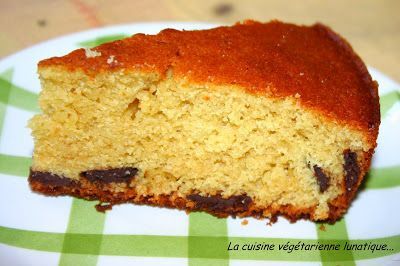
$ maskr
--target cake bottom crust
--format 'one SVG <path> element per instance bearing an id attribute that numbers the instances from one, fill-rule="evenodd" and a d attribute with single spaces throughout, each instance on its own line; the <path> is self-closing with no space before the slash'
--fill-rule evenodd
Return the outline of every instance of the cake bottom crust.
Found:
<path id="1" fill-rule="evenodd" d="M 173 193 L 166 195 L 141 195 L 137 193 L 134 187 L 127 186 L 122 190 L 117 188 L 119 183 L 92 182 L 83 178 L 78 181 L 46 172 L 31 171 L 29 177 L 29 183 L 32 190 L 36 192 L 50 196 L 57 196 L 68 195 L 89 200 L 97 200 L 96 209 L 101 212 L 111 209 L 113 205 L 125 203 L 132 203 L 142 205 L 147 205 L 179 209 L 184 210 L 188 213 L 194 211 L 204 211 L 217 217 L 222 218 L 230 216 L 262 218 L 269 218 L 271 222 L 275 222 L 278 216 L 283 216 L 292 222 L 302 219 L 310 219 L 316 221 L 314 214 L 316 207 L 299 208 L 291 205 L 282 205 L 278 207 L 270 206 L 261 207 L 256 205 L 251 198 L 245 195 L 236 195 L 228 198 L 224 198 L 220 195 L 202 196 L 197 193 L 189 194 L 185 198 Z M 348 191 L 329 203 L 329 213 L 328 217 L 325 221 L 332 223 L 339 219 L 347 209 L 352 198 L 359 184 L 350 191 Z"/>

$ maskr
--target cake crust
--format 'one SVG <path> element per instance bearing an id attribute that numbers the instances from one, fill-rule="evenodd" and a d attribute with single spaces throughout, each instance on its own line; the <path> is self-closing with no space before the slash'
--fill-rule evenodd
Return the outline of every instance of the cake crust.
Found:
<path id="1" fill-rule="evenodd" d="M 138 34 L 126 39 L 104 44 L 92 49 L 97 55 L 88 57 L 84 49 L 78 49 L 63 57 L 55 57 L 41 61 L 38 68 L 61 66 L 71 71 L 82 71 L 92 76 L 105 71 L 128 70 L 153 71 L 164 75 L 171 70 L 176 78 L 184 78 L 197 83 L 209 83 L 242 86 L 247 92 L 274 97 L 298 96 L 301 104 L 309 108 L 316 110 L 337 121 L 364 130 L 372 141 L 376 138 L 380 122 L 379 103 L 377 84 L 371 77 L 365 65 L 347 41 L 323 24 L 316 24 L 310 27 L 273 21 L 265 24 L 253 21 L 247 21 L 230 27 L 220 27 L 208 30 L 192 31 L 182 31 L 166 29 L 155 35 Z"/>

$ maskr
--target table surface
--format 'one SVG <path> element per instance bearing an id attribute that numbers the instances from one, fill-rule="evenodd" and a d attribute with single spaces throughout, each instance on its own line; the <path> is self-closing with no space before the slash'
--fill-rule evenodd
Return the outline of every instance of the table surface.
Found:
<path id="1" fill-rule="evenodd" d="M 400 9 L 400 0 L 347 0 L 325 1 L 317 0 L 295 1 L 281 1 L 261 0 L 244 1 L 224 0 L 144 0 L 140 1 L 124 0 L 113 1 L 109 0 L 43 0 L 39 1 L 25 0 L 1 0 L 0 5 L 0 57 L 6 56 L 36 43 L 65 34 L 108 25 L 150 21 L 201 21 L 228 24 L 249 18 L 262 21 L 277 19 L 284 21 L 305 24 L 311 24 L 318 21 L 328 25 L 347 39 L 367 64 L 376 68 L 387 74 L 396 80 L 400 82 L 400 17 L 398 13 Z"/>

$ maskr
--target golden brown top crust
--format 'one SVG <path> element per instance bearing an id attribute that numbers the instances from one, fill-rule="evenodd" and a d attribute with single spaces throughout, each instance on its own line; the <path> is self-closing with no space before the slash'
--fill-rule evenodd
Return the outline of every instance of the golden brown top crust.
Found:
<path id="1" fill-rule="evenodd" d="M 138 34 L 126 39 L 101 45 L 93 49 L 102 54 L 95 57 L 86 57 L 84 49 L 78 49 L 63 57 L 56 57 L 41 61 L 38 67 L 51 66 L 63 66 L 70 70 L 80 69 L 92 76 L 101 71 L 140 69 L 165 73 L 171 68 L 175 77 L 185 77 L 194 82 L 220 84 L 233 84 L 245 87 L 249 93 L 265 94 L 275 97 L 297 96 L 302 105 L 315 109 L 335 119 L 369 131 L 375 139 L 380 121 L 379 100 L 376 82 L 372 80 L 363 62 L 354 52 L 349 44 L 329 28 L 319 23 L 309 27 L 283 23 L 278 21 L 273 21 L 265 24 L 252 21 L 248 21 L 229 27 L 220 27 L 208 30 L 194 31 L 181 31 L 166 29 L 155 35 Z"/>

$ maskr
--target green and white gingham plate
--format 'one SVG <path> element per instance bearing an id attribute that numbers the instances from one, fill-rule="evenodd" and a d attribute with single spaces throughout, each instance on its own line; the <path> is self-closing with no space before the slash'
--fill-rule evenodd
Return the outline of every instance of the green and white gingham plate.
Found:
<path id="1" fill-rule="evenodd" d="M 115 207 L 105 214 L 95 212 L 94 203 L 67 197 L 47 197 L 33 193 L 29 189 L 27 179 L 33 147 L 30 131 L 26 127 L 28 119 L 38 112 L 37 100 L 40 87 L 36 72 L 37 62 L 48 57 L 62 55 L 80 47 L 91 47 L 103 42 L 121 38 L 139 32 L 155 34 L 163 28 L 190 29 L 210 28 L 214 25 L 198 23 L 173 23 L 167 22 L 124 25 L 92 30 L 59 38 L 37 45 L 8 57 L 0 61 L 0 265 L 174 265 L 400 265 L 400 85 L 371 67 L 370 72 L 380 85 L 382 121 L 377 147 L 372 167 L 364 186 L 344 218 L 333 225 L 324 225 L 325 230 L 318 224 L 308 221 L 299 221 L 293 225 L 281 217 L 275 225 L 267 226 L 265 220 L 248 219 L 248 225 L 241 225 L 242 219 L 218 219 L 203 213 L 193 213 L 189 215 L 182 211 L 127 204 Z M 228 246 L 251 244 L 256 243 L 275 244 L 274 250 L 228 250 Z M 340 244 L 340 251 L 312 249 L 311 244 Z M 348 251 L 341 248 L 346 244 L 357 244 L 358 250 Z M 371 250 L 371 245 L 379 246 L 386 245 L 386 250 Z M 292 248 L 282 249 L 285 245 Z"/>

